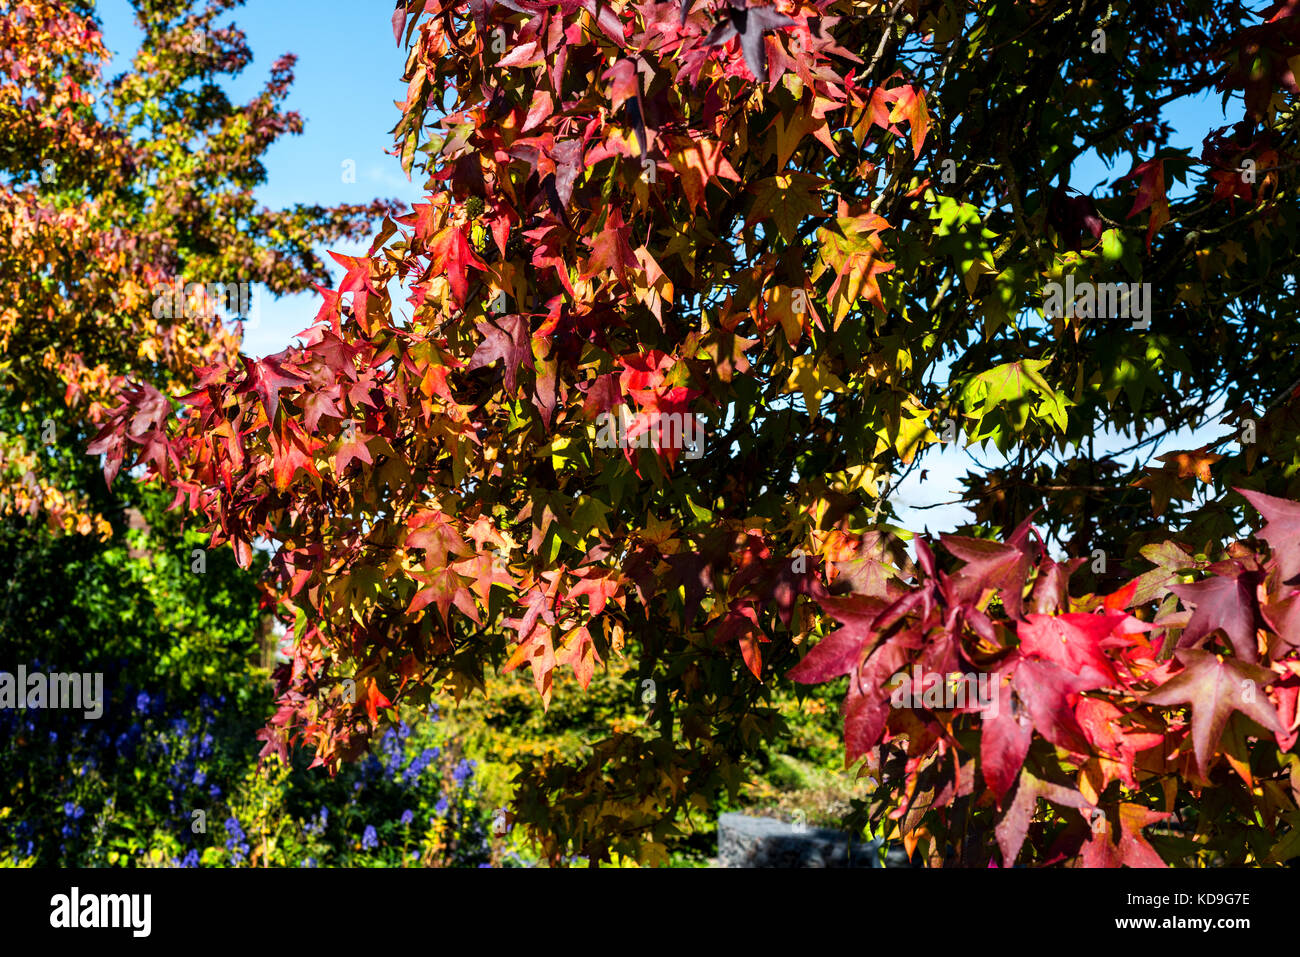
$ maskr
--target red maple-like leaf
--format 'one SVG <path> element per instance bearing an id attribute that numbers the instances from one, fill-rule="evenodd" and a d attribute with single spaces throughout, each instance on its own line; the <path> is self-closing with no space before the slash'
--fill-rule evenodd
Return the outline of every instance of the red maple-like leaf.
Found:
<path id="1" fill-rule="evenodd" d="M 1008 614 L 1016 620 L 1023 614 L 1023 592 L 1029 571 L 1034 561 L 1034 548 L 1028 541 L 1030 526 L 1027 518 L 1004 543 L 955 535 L 941 535 L 941 541 L 947 550 L 967 563 L 955 576 L 967 600 L 977 601 L 986 589 L 997 590 Z"/>
<path id="2" fill-rule="evenodd" d="M 503 379 L 508 392 L 514 394 L 516 390 L 518 369 L 522 366 L 532 369 L 534 365 L 528 319 L 519 315 L 505 315 L 477 325 L 476 329 L 484 338 L 475 351 L 467 367 L 471 371 L 487 366 L 498 359 L 503 361 Z"/>
<path id="3" fill-rule="evenodd" d="M 1104 686 L 1106 680 L 1093 673 L 1075 674 L 1050 662 L 1026 658 L 1019 663 L 1011 683 L 1029 714 L 1034 728 L 1047 740 L 1070 751 L 1086 753 L 1090 747 L 1075 714 L 1075 709 L 1080 693 Z"/>
<path id="4" fill-rule="evenodd" d="M 1081 850 L 1081 862 L 1084 867 L 1110 867 L 1163 868 L 1168 865 L 1151 846 L 1142 833 L 1142 827 L 1169 818 L 1169 813 L 1155 811 L 1134 803 L 1120 802 L 1116 807 L 1104 812 L 1097 812 L 1090 822 L 1089 838 Z M 1118 840 L 1114 835 L 1118 823 Z"/>
<path id="5" fill-rule="evenodd" d="M 1042 780 L 1034 776 L 1027 769 L 1020 772 L 1012 799 L 995 827 L 995 834 L 1002 856 L 1003 867 L 1013 866 L 1023 844 L 1040 797 L 1058 805 L 1074 808 L 1084 812 L 1090 811 L 1093 806 L 1080 793 L 1067 787 Z"/>
<path id="6" fill-rule="evenodd" d="M 991 690 L 990 700 L 982 715 L 980 765 L 985 782 L 1000 803 L 1017 778 L 1032 740 L 1033 728 L 1031 718 L 1012 688 L 1011 679 L 1019 662 L 1017 658 L 990 674 Z"/>
<path id="7" fill-rule="evenodd" d="M 819 603 L 826 613 L 844 626 L 833 631 L 820 641 L 787 675 L 791 680 L 806 684 L 820 684 L 850 673 L 855 670 L 873 635 L 872 626 L 881 611 L 888 603 L 879 598 L 860 596 L 820 598 Z"/>
<path id="8" fill-rule="evenodd" d="M 846 749 L 846 767 L 850 766 L 869 750 L 878 744 L 890 715 L 892 690 L 887 681 L 907 665 L 913 651 L 922 646 L 922 637 L 916 629 L 907 629 L 896 633 L 875 648 L 862 666 L 850 675 L 849 689 L 844 705 L 844 733 Z"/>
<path id="9" fill-rule="evenodd" d="M 364 697 L 364 705 L 372 724 L 378 722 L 378 710 L 392 707 L 392 702 L 385 696 L 374 679 L 366 679 L 364 683 L 365 690 Z"/>
<path id="10" fill-rule="evenodd" d="M 1237 492 L 1247 499 L 1266 520 L 1266 525 L 1256 534 L 1270 545 L 1283 582 L 1290 583 L 1300 575 L 1300 504 L 1258 492 L 1237 488 Z"/>
<path id="11" fill-rule="evenodd" d="M 467 239 L 463 228 L 459 226 L 448 226 L 438 233 L 429 245 L 432 275 L 444 275 L 448 281 L 454 301 L 457 306 L 464 306 L 468 293 L 468 272 L 470 268 L 485 270 L 487 266 L 478 257 Z"/>
<path id="12" fill-rule="evenodd" d="M 466 579 L 451 568 L 439 568 L 432 571 L 413 572 L 413 577 L 424 584 L 412 599 L 406 611 L 409 616 L 432 604 L 436 607 L 444 623 L 449 623 L 449 613 L 453 605 L 478 625 L 480 618 Z"/>
<path id="13" fill-rule="evenodd" d="M 1258 661 L 1256 630 L 1261 623 L 1255 589 L 1262 577 L 1258 572 L 1246 569 L 1236 562 L 1223 562 L 1210 567 L 1210 571 L 1219 573 L 1197 583 L 1171 585 L 1170 590 L 1186 601 L 1196 605 L 1193 614 L 1178 642 L 1178 647 L 1192 647 L 1218 628 L 1224 631 L 1238 657 L 1252 663 Z"/>
<path id="14" fill-rule="evenodd" d="M 1113 632 L 1116 625 L 1129 616 L 1122 614 L 1082 614 L 1069 613 L 1056 616 L 1031 614 L 1016 625 L 1021 651 L 1027 656 L 1054 662 L 1063 668 L 1078 675 L 1090 671 L 1103 681 L 1117 682 L 1118 678 L 1111 663 L 1102 650 L 1101 641 Z"/>
<path id="15" fill-rule="evenodd" d="M 1207 774 L 1228 718 L 1233 711 L 1241 711 L 1262 726 L 1276 733 L 1286 733 L 1277 714 L 1262 691 L 1262 686 L 1277 678 L 1274 673 L 1260 667 L 1200 650 L 1183 648 L 1177 651 L 1175 657 L 1185 668 L 1143 699 L 1148 704 L 1169 706 L 1186 704 L 1191 706 L 1192 740 L 1195 757 L 1202 774 Z"/>
<path id="16" fill-rule="evenodd" d="M 769 31 L 794 25 L 796 21 L 776 11 L 775 5 L 752 7 L 747 6 L 747 0 L 730 0 L 724 12 L 724 19 L 719 22 L 706 38 L 705 43 L 708 47 L 721 45 L 738 36 L 746 65 L 757 81 L 761 83 L 767 79 L 765 44 L 765 34 Z"/>
<path id="17" fill-rule="evenodd" d="M 1169 221 L 1170 213 L 1166 191 L 1163 160 L 1153 159 L 1138 165 L 1131 173 L 1121 179 L 1138 179 L 1138 186 L 1135 195 L 1135 204 L 1128 215 L 1129 219 L 1146 209 L 1151 208 L 1146 245 L 1149 254 L 1153 238 L 1160 228 Z"/>
<path id="18" fill-rule="evenodd" d="M 246 374 L 243 382 L 234 391 L 235 395 L 252 393 L 257 396 L 266 411 L 267 421 L 273 424 L 279 405 L 279 392 L 286 388 L 302 388 L 306 379 L 285 365 L 288 354 L 288 350 L 257 361 L 241 355 Z"/>
<path id="19" fill-rule="evenodd" d="M 724 644 L 735 638 L 739 643 L 743 659 L 747 667 L 757 680 L 761 681 L 762 657 L 759 644 L 770 640 L 763 633 L 752 602 L 737 601 L 725 615 L 717 633 L 715 643 Z"/>

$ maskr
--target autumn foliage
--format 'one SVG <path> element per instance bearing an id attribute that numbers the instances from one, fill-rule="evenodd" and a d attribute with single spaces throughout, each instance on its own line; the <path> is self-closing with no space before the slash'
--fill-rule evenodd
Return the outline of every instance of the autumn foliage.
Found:
<path id="1" fill-rule="evenodd" d="M 275 549 L 266 595 L 293 634 L 293 661 L 279 671 L 280 708 L 263 734 L 268 754 L 305 744 L 327 768 L 356 755 L 401 701 L 473 693 L 487 668 L 528 668 L 545 706 L 614 655 L 635 655 L 637 679 L 655 682 L 657 737 L 620 733 L 593 745 L 589 761 L 531 760 L 519 769 L 514 813 L 551 855 L 628 853 L 659 862 L 681 812 L 740 779 L 747 755 L 781 730 L 765 699 L 769 682 L 846 680 L 845 758 L 880 781 L 868 816 L 935 863 L 1147 865 L 1202 859 L 1277 863 L 1299 852 L 1300 759 L 1295 752 L 1298 648 L 1294 405 L 1277 368 L 1295 364 L 1285 265 L 1295 238 L 1294 115 L 1300 10 L 1281 2 L 1260 15 L 1214 3 L 970 3 L 959 0 L 721 2 L 413 0 L 392 19 L 407 62 L 395 151 L 406 171 L 427 176 L 427 199 L 384 223 L 365 257 L 334 256 L 346 271 L 296 345 L 273 357 L 211 360 L 181 396 L 141 380 L 124 393 L 93 446 L 111 478 L 137 464 L 246 563 L 259 541 Z M 948 419 L 962 442 L 1000 448 L 1010 463 L 966 479 L 977 527 L 908 556 L 888 490 L 940 440 Z M 1082 282 L 1151 282 L 1157 311 L 1144 331 L 1104 316 L 1043 314 L 1042 287 L 1068 274 Z M 1095 433 L 1108 429 L 1143 446 L 1180 429 L 1205 427 L 1219 407 L 1250 423 L 1254 439 L 1167 455 L 1155 469 L 1092 452 Z M 1223 92 L 1242 118 L 1207 137 L 1200 160 L 1169 146 L 1159 106 L 1208 91 Z M 914 670 L 992 675 L 995 705 L 891 707 L 891 694 Z M 622 412 L 637 437 L 672 415 L 704 423 L 704 449 L 597 442 L 601 423 Z M 1087 150 L 1125 165 L 1108 194 L 1070 188 L 1070 166 Z M 1269 522 L 1252 545 L 1243 495 Z"/>

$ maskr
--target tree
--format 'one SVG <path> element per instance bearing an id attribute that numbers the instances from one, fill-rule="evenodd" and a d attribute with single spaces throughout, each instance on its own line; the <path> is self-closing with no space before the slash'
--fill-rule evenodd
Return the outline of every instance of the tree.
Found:
<path id="1" fill-rule="evenodd" d="M 1295 498 L 1289 256 L 1296 229 L 1294 76 L 1300 21 L 1293 3 L 1254 13 L 1240 4 L 798 0 L 655 3 L 414 0 L 393 15 L 410 86 L 395 133 L 403 168 L 428 172 L 428 201 L 386 221 L 367 256 L 350 259 L 300 348 L 208 372 L 178 421 L 162 396 L 146 389 L 113 412 L 95 448 L 124 456 L 129 428 L 160 451 L 144 465 L 242 556 L 258 537 L 276 542 L 271 581 L 295 639 L 294 662 L 280 671 L 280 709 L 265 733 L 269 753 L 304 741 L 329 768 L 357 754 L 396 701 L 473 690 L 486 667 L 530 668 L 544 705 L 567 668 L 582 685 L 609 654 L 633 654 L 658 716 L 658 738 L 619 734 L 593 745 L 589 761 L 536 760 L 520 767 L 515 812 L 551 855 L 629 853 L 656 862 L 681 810 L 738 781 L 745 756 L 780 729 L 764 699 L 777 675 L 813 682 L 849 674 L 846 751 L 882 782 L 875 809 L 935 860 L 988 861 L 978 831 L 991 825 L 1009 866 L 1037 814 L 1029 861 L 1157 863 L 1142 826 L 1186 811 L 1195 791 L 1236 773 L 1245 786 L 1214 791 L 1267 823 L 1165 846 L 1167 861 L 1210 850 L 1230 859 L 1280 858 L 1295 840 L 1294 653 L 1286 629 L 1253 630 L 1233 601 L 1290 608 L 1285 559 L 1231 543 L 1247 526 L 1238 486 Z M 888 490 L 943 439 L 996 446 L 1013 464 L 966 479 L 978 524 L 938 556 L 918 541 L 919 569 L 907 558 Z M 889 707 L 901 670 L 996 675 L 1001 711 Z M 1239 416 L 1241 444 L 1167 454 L 1160 470 L 1092 454 L 1097 430 L 1129 437 L 1139 451 L 1178 429 L 1207 425 L 1222 407 Z M 1199 160 L 1170 146 L 1162 105 L 1219 90 L 1242 119 L 1208 137 Z M 1090 149 L 1124 169 L 1107 194 L 1072 189 L 1071 169 Z M 1215 690 L 1231 682 L 1252 700 L 1233 708 Z M 1190 704 L 1190 726 L 1165 710 Z M 1163 765 L 1136 765 L 1159 745 Z"/>
<path id="2" fill-rule="evenodd" d="M 262 282 L 274 293 L 302 291 L 329 278 L 313 247 L 320 243 L 363 236 L 388 204 L 272 210 L 257 207 L 252 190 L 266 180 L 260 157 L 280 136 L 302 132 L 302 117 L 280 109 L 292 81 L 293 56 L 278 59 L 263 93 L 246 105 L 232 104 L 218 81 L 242 71 L 252 58 L 241 30 L 215 22 L 236 0 L 215 0 L 205 5 L 136 3 L 137 21 L 145 35 L 131 70 L 108 82 L 101 74 L 108 57 L 90 3 L 33 1 L 0 3 L 0 35 L 4 51 L 0 90 L 0 227 L 10 239 L 0 263 L 0 277 L 12 292 L 0 313 L 0 377 L 4 406 L 0 447 L 0 514 L 43 516 L 52 530 L 109 535 L 109 525 L 92 500 L 103 489 L 81 452 L 128 378 L 176 392 L 194 383 L 197 368 L 237 361 L 241 323 L 256 319 L 253 289 Z"/>
<path id="3" fill-rule="evenodd" d="M 200 367 L 238 362 L 242 323 L 257 318 L 249 293 L 259 282 L 276 293 L 306 290 L 330 277 L 314 248 L 319 244 L 364 235 L 389 205 L 260 209 L 252 193 L 267 177 L 259 157 L 281 136 L 302 131 L 302 119 L 282 107 L 292 79 L 292 56 L 275 62 L 266 89 L 248 104 L 232 104 L 220 85 L 252 60 L 243 32 L 216 20 L 235 3 L 135 3 L 143 39 L 130 70 L 109 82 L 100 73 L 108 59 L 90 2 L 0 1 L 0 231 L 0 278 L 8 292 L 0 311 L 0 626 L 10 665 L 104 674 L 107 719 L 87 729 L 79 712 L 7 712 L 1 728 L 7 745 L 4 848 L 46 863 L 86 860 L 68 833 L 91 822 L 66 820 L 62 804 L 92 795 L 116 804 L 118 825 L 174 828 L 180 792 L 207 795 L 210 786 L 145 774 L 145 751 L 164 767 L 182 767 L 167 741 L 144 741 L 135 711 L 150 714 L 149 731 L 168 725 L 158 708 L 132 707 L 138 698 L 170 704 L 166 719 L 211 722 L 220 756 L 244 752 L 269 702 L 257 655 L 265 639 L 256 574 L 239 573 L 232 555 L 205 551 L 205 538 L 167 508 L 174 495 L 125 483 L 110 492 L 87 445 L 102 425 L 103 413 L 143 384 L 175 394 L 193 389 Z M 210 748 L 196 733 L 186 752 Z"/>

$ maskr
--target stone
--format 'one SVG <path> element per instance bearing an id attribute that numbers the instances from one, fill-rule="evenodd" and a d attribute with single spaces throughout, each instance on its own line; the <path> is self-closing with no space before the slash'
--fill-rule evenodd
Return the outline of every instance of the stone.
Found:
<path id="1" fill-rule="evenodd" d="M 737 813 L 723 813 L 718 819 L 718 866 L 728 868 L 814 868 L 879 867 L 880 841 L 851 840 L 848 834 L 830 829 L 796 825 L 773 818 L 753 817 Z"/>

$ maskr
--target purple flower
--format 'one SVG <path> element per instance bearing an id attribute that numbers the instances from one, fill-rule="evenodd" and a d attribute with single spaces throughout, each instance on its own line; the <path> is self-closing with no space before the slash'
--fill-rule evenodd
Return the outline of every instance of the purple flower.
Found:
<path id="1" fill-rule="evenodd" d="M 373 825 L 367 825 L 363 834 L 361 844 L 363 849 L 375 849 L 378 845 L 377 834 Z"/>
<path id="2" fill-rule="evenodd" d="M 463 787 L 472 776 L 474 772 L 475 762 L 469 761 L 462 759 L 456 766 L 453 771 L 453 779 L 458 787 Z"/>
<path id="3" fill-rule="evenodd" d="M 413 810 L 407 809 L 402 813 L 400 821 L 403 826 L 409 826 L 412 822 L 414 817 Z"/>
<path id="4" fill-rule="evenodd" d="M 439 800 L 435 807 L 435 812 L 438 816 L 442 816 L 446 814 L 449 806 L 448 800 L 446 796 L 442 796 Z"/>
<path id="5" fill-rule="evenodd" d="M 179 865 L 184 868 L 195 868 L 199 866 L 199 855 L 196 849 L 190 849 Z"/>
<path id="6" fill-rule="evenodd" d="M 434 759 L 438 757 L 440 750 L 436 747 L 424 749 L 418 757 L 414 759 L 404 774 L 404 782 L 409 785 L 420 776 Z"/>

